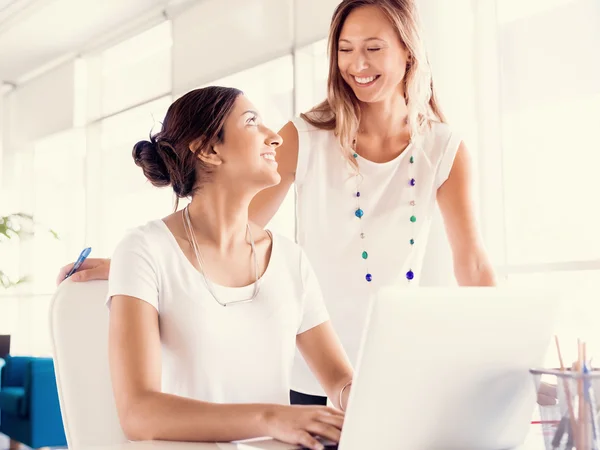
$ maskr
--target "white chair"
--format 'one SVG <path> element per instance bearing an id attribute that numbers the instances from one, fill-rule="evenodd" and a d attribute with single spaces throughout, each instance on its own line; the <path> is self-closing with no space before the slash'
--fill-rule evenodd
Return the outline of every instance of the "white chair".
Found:
<path id="1" fill-rule="evenodd" d="M 52 300 L 50 308 L 50 331 L 53 350 L 55 374 L 68 448 L 79 448 L 88 446 L 121 444 L 127 442 L 118 419 L 109 371 L 108 356 L 108 309 L 105 304 L 107 289 L 107 281 L 96 281 L 76 283 L 66 279 L 59 287 Z"/>

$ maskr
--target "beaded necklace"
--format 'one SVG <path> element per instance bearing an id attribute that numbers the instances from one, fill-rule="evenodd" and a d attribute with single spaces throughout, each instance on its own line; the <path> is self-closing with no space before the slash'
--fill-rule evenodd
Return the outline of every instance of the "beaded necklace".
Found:
<path id="1" fill-rule="evenodd" d="M 355 176 L 356 184 L 356 189 L 354 195 L 356 202 L 356 207 L 354 212 L 355 218 L 358 218 L 360 237 L 363 250 L 361 256 L 365 263 L 366 272 L 365 273 L 365 280 L 369 283 L 373 281 L 373 276 L 369 269 L 368 259 L 369 255 L 366 249 L 366 235 L 363 228 L 363 222 L 365 213 L 360 204 L 361 192 L 361 186 L 363 179 L 358 162 L 358 155 L 355 149 L 356 139 L 354 145 L 353 157 L 355 158 L 357 164 L 357 168 Z M 411 194 L 409 204 L 411 208 L 411 213 L 407 220 L 409 220 L 411 224 L 410 238 L 407 243 L 410 247 L 411 251 L 415 244 L 415 228 L 417 219 L 415 214 L 416 200 L 415 202 L 416 184 L 416 180 L 414 177 L 414 166 L 415 160 L 414 151 L 414 147 L 411 141 L 405 151 L 410 150 L 408 177 L 407 182 Z M 415 275 L 410 267 L 405 276 L 409 283 L 414 279 Z"/>

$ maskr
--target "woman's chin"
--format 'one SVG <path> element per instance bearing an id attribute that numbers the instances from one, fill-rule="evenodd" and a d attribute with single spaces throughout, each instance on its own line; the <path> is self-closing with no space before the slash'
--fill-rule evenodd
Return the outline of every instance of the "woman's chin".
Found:
<path id="1" fill-rule="evenodd" d="M 281 177 L 279 173 L 277 171 L 271 178 L 271 182 L 269 186 L 267 187 L 270 187 L 278 185 L 281 181 Z"/>
<path id="2" fill-rule="evenodd" d="M 260 180 L 260 190 L 264 190 L 277 185 L 281 182 L 281 178 L 280 174 L 276 171 L 268 171 L 272 173 L 264 173 Z"/>
<path id="3" fill-rule="evenodd" d="M 373 92 L 365 92 L 361 90 L 362 91 L 354 91 L 356 98 L 362 103 L 375 103 L 381 100 L 380 97 L 381 97 L 377 91 L 377 93 Z"/>

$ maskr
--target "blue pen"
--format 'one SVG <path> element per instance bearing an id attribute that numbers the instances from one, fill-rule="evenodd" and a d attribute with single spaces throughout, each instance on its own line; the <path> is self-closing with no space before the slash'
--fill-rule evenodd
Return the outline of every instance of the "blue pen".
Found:
<path id="1" fill-rule="evenodd" d="M 89 255 L 91 251 L 91 247 L 88 247 L 83 250 L 82 251 L 79 256 L 71 270 L 69 271 L 65 277 L 65 279 L 66 279 L 72 275 L 78 270 L 85 260 Z"/>

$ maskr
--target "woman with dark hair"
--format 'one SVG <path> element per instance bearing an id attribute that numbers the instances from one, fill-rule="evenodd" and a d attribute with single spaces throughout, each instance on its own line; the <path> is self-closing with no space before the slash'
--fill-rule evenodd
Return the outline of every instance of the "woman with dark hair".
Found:
<path id="1" fill-rule="evenodd" d="M 190 92 L 170 105 L 161 132 L 134 146 L 133 159 L 154 186 L 171 186 L 178 198 L 192 198 L 188 206 L 163 219 L 152 221 L 129 232 L 116 248 L 109 273 L 110 343 L 110 367 L 117 409 L 124 432 L 131 440 L 233 441 L 265 435 L 313 449 L 323 448 L 315 436 L 338 441 L 353 371 L 329 321 L 316 276 L 300 246 L 254 224 L 248 220 L 249 203 L 258 192 L 280 182 L 275 156 L 282 139 L 264 125 L 250 101 L 237 89 L 210 87 Z M 300 350 L 338 409 L 321 406 L 289 406 L 290 380 L 296 347 Z"/>

